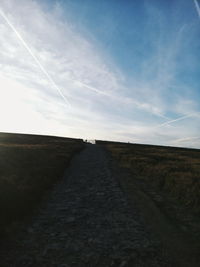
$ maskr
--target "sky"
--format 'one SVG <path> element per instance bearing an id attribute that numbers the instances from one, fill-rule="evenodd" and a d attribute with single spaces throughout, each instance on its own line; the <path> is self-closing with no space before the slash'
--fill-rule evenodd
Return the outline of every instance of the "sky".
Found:
<path id="1" fill-rule="evenodd" d="M 196 0 L 96 0 L 0 0 L 0 131 L 51 135 L 90 139 L 110 140 L 146 144 L 200 148 L 200 1 Z"/>

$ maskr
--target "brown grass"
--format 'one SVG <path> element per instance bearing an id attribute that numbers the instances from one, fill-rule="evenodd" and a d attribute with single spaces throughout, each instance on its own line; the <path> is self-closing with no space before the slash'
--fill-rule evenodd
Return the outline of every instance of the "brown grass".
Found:
<path id="1" fill-rule="evenodd" d="M 161 192 L 165 192 L 168 196 L 181 204 L 193 213 L 199 215 L 200 215 L 200 150 L 196 149 L 187 149 L 181 148 L 146 145 L 130 144 L 110 142 L 98 142 L 96 143 L 104 144 L 116 159 L 120 162 L 121 166 L 129 168 L 132 172 L 134 176 L 152 185 Z"/>
<path id="2" fill-rule="evenodd" d="M 16 134 L 10 134 L 0 133 L 0 219 L 0 231 L 1 231 L 12 222 L 19 219 L 23 216 L 29 213 L 38 202 L 46 189 L 50 187 L 59 179 L 63 176 L 65 170 L 74 154 L 83 148 L 83 144 L 82 140 L 76 139 L 43 136 Z"/>

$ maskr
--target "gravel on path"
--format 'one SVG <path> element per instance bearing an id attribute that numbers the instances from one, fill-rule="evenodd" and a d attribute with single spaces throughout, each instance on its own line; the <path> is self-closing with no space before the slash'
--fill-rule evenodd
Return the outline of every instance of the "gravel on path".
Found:
<path id="1" fill-rule="evenodd" d="M 144 267 L 169 266 L 162 252 L 162 247 L 159 242 L 153 239 L 144 224 L 141 215 L 137 208 L 130 207 L 125 194 L 123 193 L 115 176 L 110 167 L 110 160 L 108 155 L 102 148 L 97 145 L 92 145 L 88 144 L 84 150 L 79 154 L 75 156 L 62 181 L 56 185 L 49 196 L 48 201 L 43 201 L 37 215 L 32 218 L 32 223 L 24 228 L 18 235 L 1 249 L 0 256 L 0 267 L 7 267 L 39 266 L 82 267 L 126 267 L 139 266 Z"/>

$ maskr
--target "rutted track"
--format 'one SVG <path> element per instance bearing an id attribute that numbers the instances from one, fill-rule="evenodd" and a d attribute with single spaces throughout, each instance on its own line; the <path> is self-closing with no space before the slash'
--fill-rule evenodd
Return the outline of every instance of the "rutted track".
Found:
<path id="1" fill-rule="evenodd" d="M 68 169 L 62 182 L 56 185 L 48 200 L 43 202 L 37 216 L 35 215 L 30 225 L 23 228 L 18 235 L 2 247 L 0 258 L 0 266 L 4 267 L 43 266 L 61 266 L 65 267 L 76 266 L 106 267 L 111 266 L 120 267 L 145 266 L 152 267 L 172 266 L 164 258 L 160 243 L 152 238 L 142 221 L 140 212 L 135 208 L 129 206 L 127 199 L 110 167 L 110 163 L 108 155 L 97 145 L 87 145 L 86 149 L 83 151 L 72 160 L 70 168 Z"/>

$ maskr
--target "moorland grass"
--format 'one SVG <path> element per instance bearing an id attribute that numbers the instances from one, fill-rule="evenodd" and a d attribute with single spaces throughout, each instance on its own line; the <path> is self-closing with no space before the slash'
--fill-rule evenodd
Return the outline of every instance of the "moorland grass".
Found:
<path id="1" fill-rule="evenodd" d="M 126 167 L 130 169 L 134 175 L 133 176 L 143 180 L 148 183 L 154 186 L 158 191 L 167 193 L 171 198 L 185 206 L 188 210 L 197 215 L 200 215 L 200 150 L 196 149 L 191 149 L 171 147 L 158 146 L 133 144 L 97 141 L 97 143 L 102 144 L 107 147 L 107 148 L 123 167 Z"/>
<path id="2" fill-rule="evenodd" d="M 7 226 L 12 222 L 18 220 L 32 211 L 34 206 L 38 203 L 45 191 L 63 176 L 65 170 L 74 154 L 83 148 L 83 141 L 78 139 L 63 138 L 46 136 L 32 135 L 16 134 L 0 133 L 0 232 L 4 232 L 6 226 Z"/>

